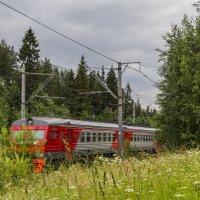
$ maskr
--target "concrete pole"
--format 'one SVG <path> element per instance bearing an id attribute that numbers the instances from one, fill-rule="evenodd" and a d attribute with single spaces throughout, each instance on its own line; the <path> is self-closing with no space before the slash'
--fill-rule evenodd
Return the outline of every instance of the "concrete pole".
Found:
<path id="1" fill-rule="evenodd" d="M 22 67 L 22 78 L 21 93 L 21 119 L 24 119 L 25 117 L 25 87 L 26 89 L 25 84 L 25 66 L 23 62 Z"/>
<path id="2" fill-rule="evenodd" d="M 118 156 L 121 157 L 122 157 L 123 153 L 123 136 L 122 119 L 122 65 L 119 61 L 118 64 Z"/>
<path id="3" fill-rule="evenodd" d="M 135 102 L 133 102 L 133 123 L 135 123 Z"/>

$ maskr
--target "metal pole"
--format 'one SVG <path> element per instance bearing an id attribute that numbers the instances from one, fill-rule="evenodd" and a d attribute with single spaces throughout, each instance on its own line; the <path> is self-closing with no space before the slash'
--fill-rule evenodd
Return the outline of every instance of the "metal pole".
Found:
<path id="1" fill-rule="evenodd" d="M 118 62 L 118 156 L 121 157 L 122 157 L 123 153 L 123 136 L 122 119 L 122 63 Z"/>
<path id="2" fill-rule="evenodd" d="M 24 119 L 25 117 L 25 66 L 23 62 L 22 67 L 22 78 L 21 93 L 21 118 Z"/>
<path id="3" fill-rule="evenodd" d="M 133 123 L 135 123 L 135 102 L 133 102 Z"/>

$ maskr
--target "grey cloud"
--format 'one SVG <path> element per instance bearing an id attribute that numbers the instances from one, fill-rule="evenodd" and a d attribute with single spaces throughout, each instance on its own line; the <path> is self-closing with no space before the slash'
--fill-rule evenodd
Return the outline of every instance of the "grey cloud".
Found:
<path id="1" fill-rule="evenodd" d="M 145 71 L 153 80 L 160 80 L 157 71 L 160 64 L 157 63 L 158 55 L 154 50 L 157 48 L 163 48 L 163 41 L 161 36 L 170 30 L 171 24 L 180 22 L 185 12 L 191 15 L 195 13 L 193 8 L 191 0 L 125 0 L 69 0 L 57 0 L 59 1 L 45 0 L 41 1 L 37 0 L 31 0 L 27 1 L 21 0 L 3 0 L 8 4 L 64 34 L 110 57 L 122 62 L 135 61 L 141 61 Z M 72 67 L 75 69 L 80 60 L 81 55 L 84 54 L 89 66 L 95 67 L 116 65 L 115 63 L 97 55 L 49 31 L 37 24 L 12 11 L 0 4 L 0 39 L 4 38 L 9 44 L 13 45 L 17 51 L 21 45 L 21 41 L 25 32 L 31 25 L 40 43 L 41 55 L 42 58 L 47 57 L 55 64 L 68 67 Z M 123 84 L 130 82 L 131 86 L 136 93 L 148 94 L 155 97 L 155 95 L 158 91 L 153 87 L 151 83 L 139 74 L 133 71 L 126 71 L 123 76 Z"/>

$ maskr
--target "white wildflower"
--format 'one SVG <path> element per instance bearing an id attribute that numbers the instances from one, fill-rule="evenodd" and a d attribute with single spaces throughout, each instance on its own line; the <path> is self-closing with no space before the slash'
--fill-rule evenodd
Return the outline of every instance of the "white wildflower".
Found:
<path id="1" fill-rule="evenodd" d="M 130 188 L 126 188 L 125 191 L 126 192 L 130 193 L 133 192 L 134 192 L 134 190 Z"/>
<path id="2" fill-rule="evenodd" d="M 70 186 L 69 189 L 76 189 L 76 186 Z"/>
<path id="3" fill-rule="evenodd" d="M 179 188 L 181 189 L 187 189 L 189 187 L 184 186 L 182 187 Z"/>
<path id="4" fill-rule="evenodd" d="M 182 194 L 176 194 L 175 197 L 178 198 L 184 197 L 184 195 Z"/>
<path id="5" fill-rule="evenodd" d="M 149 193 L 154 193 L 156 191 L 150 190 Z"/>

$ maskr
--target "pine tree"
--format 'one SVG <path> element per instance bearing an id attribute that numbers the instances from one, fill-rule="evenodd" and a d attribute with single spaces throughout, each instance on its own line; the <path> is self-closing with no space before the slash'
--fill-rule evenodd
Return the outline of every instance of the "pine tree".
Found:
<path id="1" fill-rule="evenodd" d="M 132 91 L 129 83 L 128 83 L 125 88 L 123 94 L 123 118 L 126 122 L 128 118 L 131 119 L 129 118 L 133 118 L 133 110 L 134 102 L 131 96 L 131 93 Z"/>
<path id="2" fill-rule="evenodd" d="M 17 77 L 17 74 L 14 74 L 18 72 L 16 70 L 17 68 L 17 53 L 15 52 L 13 47 L 6 44 L 5 40 L 2 40 L 0 44 L 0 77 L 4 79 L 6 83 L 7 84 L 9 84 L 13 81 L 14 77 Z"/>
<path id="3" fill-rule="evenodd" d="M 20 49 L 19 50 L 19 59 L 24 66 L 25 66 L 25 71 L 31 73 L 36 73 L 41 72 L 41 67 L 39 61 L 39 53 L 40 49 L 39 48 L 39 44 L 36 38 L 34 33 L 30 27 L 25 34 L 24 38 L 22 40 L 22 45 Z M 28 99 L 32 94 L 38 87 L 40 83 L 41 79 L 41 77 L 36 75 L 26 75 L 26 98 Z M 29 109 L 31 109 L 31 107 L 29 104 Z"/>
<path id="4" fill-rule="evenodd" d="M 136 118 L 140 116 L 142 114 L 142 110 L 139 98 L 138 98 L 136 103 L 135 106 L 135 114 Z"/>
<path id="5" fill-rule="evenodd" d="M 101 113 L 103 109 L 102 104 L 103 99 L 102 98 L 103 94 L 106 94 L 104 93 L 93 93 L 95 94 L 90 94 L 89 96 L 89 100 L 92 107 L 93 118 Z M 98 81 L 94 78 L 93 74 L 96 74 L 97 77 L 101 78 L 98 70 L 97 75 L 95 71 L 94 71 L 90 73 L 89 78 L 89 91 L 100 92 L 98 91 L 102 92 L 104 90 Z"/>
<path id="6" fill-rule="evenodd" d="M 64 102 L 66 107 L 70 109 L 71 115 L 72 113 L 73 118 L 75 118 L 75 112 L 76 104 L 75 97 L 79 94 L 76 94 L 75 90 L 74 86 L 75 87 L 74 83 L 75 77 L 75 75 L 72 69 L 69 71 L 65 71 L 63 75 L 63 79 L 62 81 L 63 85 L 62 90 L 62 95 L 65 99 L 65 101 Z"/>
<path id="7" fill-rule="evenodd" d="M 118 96 L 117 93 L 118 83 L 117 79 L 113 66 L 111 66 L 110 70 L 107 75 L 106 82 L 107 87 L 117 96 Z M 114 117 L 113 117 L 116 122 L 117 120 L 117 100 L 114 98 L 109 94 L 105 94 L 104 106 L 106 107 L 104 107 L 105 109 L 108 105 L 108 107 L 112 108 L 113 114 L 114 112 Z"/>
<path id="8" fill-rule="evenodd" d="M 104 66 L 102 66 L 101 77 L 102 81 L 105 81 L 105 73 Z"/>
<path id="9" fill-rule="evenodd" d="M 79 93 L 88 92 L 89 90 L 89 82 L 87 72 L 87 65 L 84 56 L 82 56 L 81 59 L 80 63 L 78 66 L 77 73 L 75 79 L 75 88 L 77 95 L 75 100 L 76 102 L 76 106 L 75 111 L 78 117 L 79 116 L 80 116 L 83 111 L 91 113 L 91 106 L 89 102 L 89 99 L 88 94 L 81 94 Z"/>

